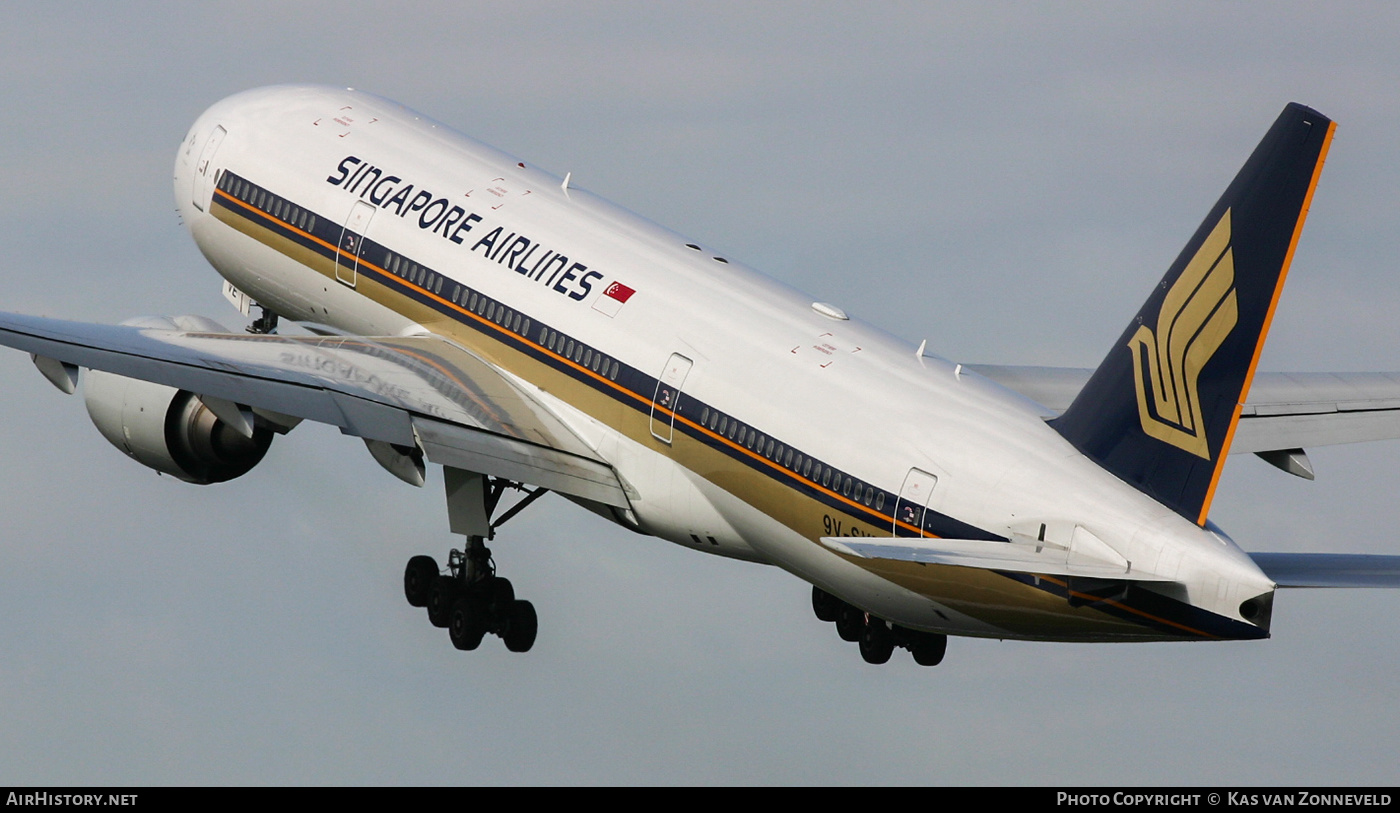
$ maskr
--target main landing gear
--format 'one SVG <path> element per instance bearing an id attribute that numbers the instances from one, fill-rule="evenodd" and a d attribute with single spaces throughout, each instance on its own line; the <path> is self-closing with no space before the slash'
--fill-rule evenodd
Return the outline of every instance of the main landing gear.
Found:
<path id="1" fill-rule="evenodd" d="M 925 666 L 936 666 L 944 659 L 947 643 L 947 635 L 913 630 L 893 624 L 863 611 L 814 586 L 812 594 L 813 610 L 819 620 L 835 624 L 838 634 L 844 641 L 858 643 L 862 657 L 867 663 L 880 664 L 888 662 L 896 646 L 910 650 L 916 663 Z"/>
<path id="2" fill-rule="evenodd" d="M 476 650 L 487 633 L 499 635 L 511 652 L 528 652 L 535 641 L 538 627 L 535 609 L 531 602 L 516 599 L 511 581 L 498 575 L 490 551 L 485 544 L 497 528 L 546 492 L 542 487 L 533 491 L 487 528 L 486 535 L 468 534 L 466 549 L 449 551 L 446 573 L 442 572 L 434 558 L 426 555 L 413 556 L 407 564 L 404 575 L 405 596 L 411 606 L 426 608 L 429 620 L 434 626 L 447 629 L 453 645 L 460 650 Z M 523 489 L 517 484 L 491 477 L 483 491 L 486 517 L 493 512 L 505 488 Z"/>

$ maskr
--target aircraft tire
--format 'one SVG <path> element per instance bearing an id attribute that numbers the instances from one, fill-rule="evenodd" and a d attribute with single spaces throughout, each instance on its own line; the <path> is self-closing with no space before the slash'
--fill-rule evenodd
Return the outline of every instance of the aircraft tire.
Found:
<path id="1" fill-rule="evenodd" d="M 818 620 L 825 622 L 834 622 L 838 620 L 841 602 L 836 597 L 814 585 L 812 589 L 812 604 L 814 612 Z"/>
<path id="2" fill-rule="evenodd" d="M 842 640 L 849 642 L 856 642 L 860 640 L 863 629 L 865 625 L 864 612 L 849 604 L 842 602 L 835 623 L 838 634 Z"/>
<path id="3" fill-rule="evenodd" d="M 516 600 L 511 605 L 506 618 L 505 628 L 502 633 L 502 637 L 508 649 L 513 652 L 526 652 L 531 649 L 536 638 L 538 624 L 535 609 L 529 601 Z"/>
<path id="4" fill-rule="evenodd" d="M 488 608 L 489 617 L 494 620 L 507 618 L 512 609 L 515 600 L 515 596 L 512 584 L 508 579 L 501 577 L 494 577 L 483 583 L 485 597 L 484 606 Z"/>
<path id="5" fill-rule="evenodd" d="M 455 580 L 449 576 L 439 575 L 432 581 L 426 606 L 430 623 L 434 626 L 440 628 L 448 628 L 453 603 L 457 596 L 457 585 Z"/>
<path id="6" fill-rule="evenodd" d="M 915 662 L 922 666 L 935 666 L 941 663 L 946 653 L 947 641 L 947 635 L 928 633 L 919 633 L 918 640 L 913 644 L 911 651 Z"/>
<path id="7" fill-rule="evenodd" d="M 448 624 L 449 636 L 454 646 L 459 650 L 470 651 L 478 648 L 486 631 L 485 627 L 476 616 L 472 606 L 473 602 L 466 596 L 461 596 L 453 602 Z"/>
<path id="8" fill-rule="evenodd" d="M 406 567 L 404 577 L 404 585 L 405 595 L 409 604 L 414 607 L 425 607 L 428 601 L 430 589 L 433 581 L 439 574 L 439 569 L 435 560 L 431 556 L 421 555 L 410 558 Z"/>
<path id="9" fill-rule="evenodd" d="M 862 657 L 867 663 L 876 664 L 884 664 L 890 660 L 894 648 L 893 633 L 882 619 L 871 618 L 861 634 L 859 646 Z"/>

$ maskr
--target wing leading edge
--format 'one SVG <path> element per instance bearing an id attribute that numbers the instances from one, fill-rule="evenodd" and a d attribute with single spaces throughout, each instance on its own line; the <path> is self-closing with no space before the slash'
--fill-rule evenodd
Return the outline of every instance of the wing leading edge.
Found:
<path id="1" fill-rule="evenodd" d="M 438 337 L 318 337 L 239 334 L 130 325 L 100 325 L 0 313 L 0 343 L 32 354 L 46 376 L 66 391 L 63 365 L 95 369 L 167 386 L 277 414 L 338 426 L 343 433 L 382 443 L 421 447 L 429 461 L 483 474 L 523 482 L 611 506 L 630 507 L 617 474 L 541 402 L 478 356 Z"/>

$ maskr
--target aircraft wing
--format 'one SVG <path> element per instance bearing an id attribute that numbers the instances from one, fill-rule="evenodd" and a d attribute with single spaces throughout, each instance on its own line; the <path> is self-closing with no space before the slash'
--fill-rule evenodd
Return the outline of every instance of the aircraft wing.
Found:
<path id="1" fill-rule="evenodd" d="M 126 325 L 110 326 L 0 313 L 0 343 L 32 354 L 41 370 L 59 387 L 71 392 L 78 368 L 89 368 L 149 381 L 266 412 L 335 425 L 345 434 L 407 447 L 420 446 L 428 460 L 461 469 L 530 484 L 612 506 L 629 507 L 617 474 L 531 393 L 478 356 L 438 337 L 342 337 L 255 335 Z"/>
<path id="2" fill-rule="evenodd" d="M 1279 452 L 1321 446 L 1400 438 L 1400 372 L 1372 373 L 1257 373 L 1253 381 L 1230 450 L 1231 454 Z M 986 365 L 964 365 L 963 369 L 980 374 L 1046 407 L 1048 417 L 1064 412 L 1094 371 L 1089 369 Z"/>

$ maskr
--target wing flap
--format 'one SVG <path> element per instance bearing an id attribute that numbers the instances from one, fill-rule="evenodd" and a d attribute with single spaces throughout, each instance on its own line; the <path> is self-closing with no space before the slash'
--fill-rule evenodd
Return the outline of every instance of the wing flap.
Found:
<path id="1" fill-rule="evenodd" d="M 479 430 L 416 416 L 411 420 L 427 457 L 431 462 L 497 477 L 528 483 L 615 507 L 629 508 L 627 498 L 613 470 L 605 464 L 555 449 Z"/>
<path id="2" fill-rule="evenodd" d="M 1250 553 L 1249 555 L 1265 574 L 1281 588 L 1358 588 L 1365 587 L 1400 588 L 1400 556 L 1385 555 L 1309 553 Z"/>

